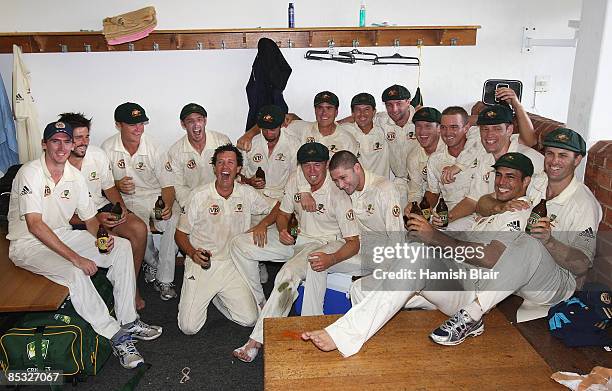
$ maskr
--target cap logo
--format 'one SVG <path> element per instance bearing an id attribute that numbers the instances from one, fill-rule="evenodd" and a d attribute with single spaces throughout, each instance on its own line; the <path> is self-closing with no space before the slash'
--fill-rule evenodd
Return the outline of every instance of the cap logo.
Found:
<path id="1" fill-rule="evenodd" d="M 429 112 L 427 111 L 425 111 L 420 114 L 422 117 L 427 117 L 429 116 Z"/>
<path id="2" fill-rule="evenodd" d="M 316 151 L 313 149 L 309 149 L 307 152 L 308 155 L 312 155 L 316 154 Z"/>
<path id="3" fill-rule="evenodd" d="M 192 105 L 190 109 L 193 110 L 198 110 L 198 106 L 196 105 Z"/>
<path id="4" fill-rule="evenodd" d="M 269 114 L 265 114 L 262 119 L 262 120 L 266 122 L 271 123 L 273 122 L 273 117 Z"/>
<path id="5" fill-rule="evenodd" d="M 58 129 L 65 129 L 66 126 L 65 125 L 63 122 L 56 122 L 55 124 L 55 128 Z"/>
<path id="6" fill-rule="evenodd" d="M 565 134 L 559 134 L 556 136 L 556 140 L 563 142 L 565 142 L 569 141 L 569 137 Z"/>
<path id="7" fill-rule="evenodd" d="M 512 161 L 516 158 L 512 155 L 508 155 L 507 157 L 506 155 L 506 160 L 511 161 Z"/>
<path id="8" fill-rule="evenodd" d="M 136 109 L 134 109 L 133 111 L 132 109 L 131 116 L 134 118 L 140 116 L 141 114 L 140 110 Z"/>
<path id="9" fill-rule="evenodd" d="M 325 94 L 320 98 L 324 99 L 328 99 L 331 97 L 327 94 Z"/>
<path id="10" fill-rule="evenodd" d="M 393 89 L 389 91 L 388 94 L 390 96 L 397 96 L 399 93 L 400 92 L 394 89 Z"/>
<path id="11" fill-rule="evenodd" d="M 498 114 L 494 111 L 488 111 L 485 115 L 489 118 L 495 118 L 497 115 Z"/>

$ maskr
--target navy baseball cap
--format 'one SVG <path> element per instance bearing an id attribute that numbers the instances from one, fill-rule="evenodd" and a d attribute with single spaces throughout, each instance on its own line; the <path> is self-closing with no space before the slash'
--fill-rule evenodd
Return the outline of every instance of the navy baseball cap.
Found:
<path id="1" fill-rule="evenodd" d="M 72 140 L 73 134 L 73 129 L 70 124 L 60 121 L 50 123 L 45 127 L 43 135 L 43 140 L 46 141 L 50 139 L 54 135 L 58 133 L 64 133 L 68 135 Z"/>

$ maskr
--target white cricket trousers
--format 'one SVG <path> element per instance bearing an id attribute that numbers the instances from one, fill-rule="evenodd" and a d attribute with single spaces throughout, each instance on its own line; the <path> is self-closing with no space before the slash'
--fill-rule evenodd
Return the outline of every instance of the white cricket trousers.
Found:
<path id="1" fill-rule="evenodd" d="M 170 283 L 174 281 L 176 258 L 178 247 L 175 242 L 174 237 L 179 215 L 177 208 L 173 208 L 173 213 L 171 218 L 167 220 L 155 221 L 156 228 L 163 232 L 160 239 L 159 250 L 155 248 L 153 240 L 153 235 L 149 232 L 147 236 L 147 243 L 144 260 L 148 264 L 157 268 L 156 278 L 159 282 L 166 283 Z M 146 221 L 147 227 L 150 222 Z"/>
<path id="2" fill-rule="evenodd" d="M 113 286 L 113 291 L 117 320 L 111 316 L 103 300 L 95 289 L 90 277 L 70 262 L 51 250 L 36 239 L 26 239 L 11 241 L 9 249 L 9 256 L 15 265 L 37 274 L 43 275 L 52 281 L 68 288 L 71 301 L 77 313 L 92 326 L 95 332 L 110 340 L 119 330 L 121 324 L 126 324 L 135 321 L 138 317 L 135 307 L 135 278 L 131 246 L 128 240 L 114 236 L 114 247 L 109 254 L 100 254 L 95 244 L 95 238 L 86 231 L 63 228 L 54 231 L 61 241 L 80 255 L 95 262 L 99 267 L 108 268 L 107 278 Z"/>

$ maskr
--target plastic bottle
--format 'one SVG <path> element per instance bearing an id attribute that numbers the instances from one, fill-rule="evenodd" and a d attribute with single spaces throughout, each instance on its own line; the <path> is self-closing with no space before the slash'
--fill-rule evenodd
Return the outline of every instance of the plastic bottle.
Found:
<path id="1" fill-rule="evenodd" d="M 294 21 L 295 12 L 294 3 L 290 2 L 288 8 L 288 27 L 290 28 L 294 28 L 295 26 L 295 19 Z"/>
<path id="2" fill-rule="evenodd" d="M 361 0 L 360 8 L 359 13 L 359 27 L 365 27 L 366 25 L 366 7 L 365 0 Z"/>

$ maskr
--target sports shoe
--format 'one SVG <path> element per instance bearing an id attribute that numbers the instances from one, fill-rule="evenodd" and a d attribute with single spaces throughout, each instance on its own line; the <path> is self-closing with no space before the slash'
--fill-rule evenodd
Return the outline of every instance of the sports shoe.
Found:
<path id="1" fill-rule="evenodd" d="M 125 368 L 130 369 L 134 368 L 140 364 L 144 363 L 144 360 L 134 345 L 131 334 L 125 334 L 119 338 L 118 342 L 112 345 L 112 350 L 114 355 L 118 357 L 121 365 Z"/>
<path id="2" fill-rule="evenodd" d="M 143 262 L 142 267 L 143 273 L 144 271 L 144 276 L 145 282 L 150 283 L 151 283 L 157 280 L 156 279 L 157 268 L 148 264 L 145 262 Z"/>
<path id="3" fill-rule="evenodd" d="M 128 328 L 123 329 L 128 333 L 131 334 L 132 338 L 149 341 L 158 338 L 162 333 L 163 328 L 159 326 L 149 325 L 145 323 L 139 319 L 138 319 Z"/>
<path id="4" fill-rule="evenodd" d="M 263 284 L 267 283 L 269 277 L 266 265 L 263 263 L 259 263 L 259 267 L 260 283 Z"/>
<path id="5" fill-rule="evenodd" d="M 475 337 L 481 335 L 484 331 L 484 324 L 482 319 L 477 321 L 472 319 L 470 315 L 465 310 L 461 309 L 457 313 L 447 320 L 430 334 L 430 337 L 434 342 L 442 345 L 451 346 L 460 344 L 469 336 Z"/>
<path id="6" fill-rule="evenodd" d="M 174 283 L 164 283 L 156 280 L 154 284 L 154 288 L 159 292 L 160 292 L 160 298 L 165 301 L 172 299 L 177 297 L 177 294 L 174 288 Z"/>

